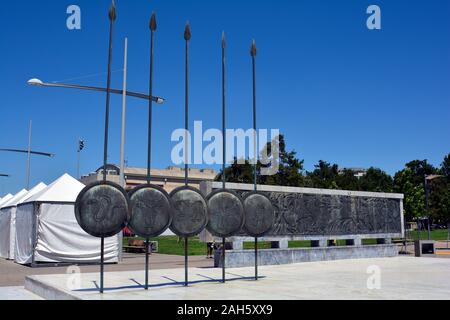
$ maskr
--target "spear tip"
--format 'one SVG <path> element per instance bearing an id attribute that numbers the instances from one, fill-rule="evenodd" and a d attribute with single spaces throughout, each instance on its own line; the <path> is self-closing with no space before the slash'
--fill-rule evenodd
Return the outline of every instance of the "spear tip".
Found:
<path id="1" fill-rule="evenodd" d="M 257 53 L 256 41 L 253 39 L 250 53 L 252 57 L 254 57 L 258 54 Z"/>
<path id="2" fill-rule="evenodd" d="M 188 20 L 185 27 L 184 39 L 187 41 L 189 41 L 191 38 L 191 33 L 190 24 Z"/>
<path id="3" fill-rule="evenodd" d="M 225 48 L 226 44 L 225 37 L 225 31 L 223 31 L 222 34 L 222 48 Z"/>
<path id="4" fill-rule="evenodd" d="M 112 1 L 109 11 L 109 18 L 111 21 L 115 21 L 117 17 L 116 12 L 116 10 L 115 1 L 113 0 Z"/>
<path id="5" fill-rule="evenodd" d="M 156 31 L 157 27 L 156 17 L 156 13 L 154 12 L 152 12 L 152 13 L 149 26 L 150 26 L 150 30 L 152 31 Z"/>

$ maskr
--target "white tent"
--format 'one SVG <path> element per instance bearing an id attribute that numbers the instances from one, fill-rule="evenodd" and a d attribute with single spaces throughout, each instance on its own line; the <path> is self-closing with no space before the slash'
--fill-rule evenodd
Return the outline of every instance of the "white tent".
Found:
<path id="1" fill-rule="evenodd" d="M 18 206 L 16 221 L 16 232 L 15 261 L 20 264 L 57 263 L 96 263 L 100 261 L 100 239 L 93 237 L 84 232 L 78 224 L 75 217 L 74 206 L 77 196 L 85 186 L 69 175 L 65 174 L 42 191 L 29 198 L 25 202 Z M 105 263 L 117 263 L 119 259 L 119 235 L 105 239 Z"/>
<path id="2" fill-rule="evenodd" d="M 27 195 L 28 191 L 23 189 L 11 198 L 10 200 L 5 202 L 0 210 L 0 258 L 9 259 L 13 258 L 14 246 L 12 251 L 10 246 L 13 246 L 13 241 L 10 239 L 15 237 L 14 230 L 16 209 L 17 204 Z"/>
<path id="3" fill-rule="evenodd" d="M 3 204 L 5 204 L 13 198 L 13 195 L 9 194 L 5 196 L 5 198 L 4 196 L 0 202 L 0 208 L 2 208 Z"/>
<path id="4" fill-rule="evenodd" d="M 3 224 L 3 229 L 7 231 L 5 233 L 2 237 L 2 242 L 4 243 L 4 247 L 2 257 L 7 259 L 14 260 L 15 244 L 16 218 L 17 206 L 24 202 L 25 200 L 44 189 L 47 187 L 44 183 L 40 183 L 33 188 L 28 192 L 19 197 L 14 197 L 15 199 L 8 202 L 2 209 L 2 216 L 0 224 Z"/>

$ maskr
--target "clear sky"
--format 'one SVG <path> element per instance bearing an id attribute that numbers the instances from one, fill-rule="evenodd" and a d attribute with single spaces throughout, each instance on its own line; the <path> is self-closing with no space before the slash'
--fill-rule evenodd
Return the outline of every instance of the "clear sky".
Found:
<path id="1" fill-rule="evenodd" d="M 415 159 L 427 159 L 436 166 L 450 150 L 450 2 L 446 0 L 372 0 L 236 1 L 117 0 L 118 17 L 114 42 L 113 70 L 121 70 L 123 63 L 123 39 L 129 37 L 129 90 L 148 91 L 149 47 L 148 20 L 153 9 L 158 13 L 158 25 L 155 53 L 155 93 L 169 99 L 165 105 L 155 107 L 154 167 L 163 168 L 171 165 L 171 131 L 183 127 L 184 103 L 184 25 L 187 19 L 192 24 L 191 59 L 191 120 L 203 120 L 205 128 L 220 128 L 220 39 L 222 30 L 227 31 L 229 128 L 251 128 L 251 68 L 249 50 L 252 37 L 257 40 L 258 50 L 259 127 L 278 128 L 285 134 L 289 149 L 295 149 L 309 171 L 321 159 L 347 167 L 379 167 L 392 174 L 401 169 L 406 162 Z M 95 74 L 100 75 L 68 82 L 104 86 L 106 82 L 108 31 L 107 11 L 110 0 L 40 0 L 4 1 L 0 15 L 0 24 L 2 49 L 0 63 L 1 112 L 0 123 L 0 148 L 26 148 L 28 121 L 34 119 L 33 149 L 57 153 L 54 159 L 32 158 L 32 183 L 50 182 L 66 172 L 76 176 L 76 144 L 79 137 L 86 139 L 86 148 L 82 155 L 82 173 L 92 172 L 102 164 L 105 94 L 29 87 L 25 81 L 36 76 L 48 82 Z M 126 157 L 130 166 L 146 166 L 147 107 L 144 101 L 129 99 Z M 19 191 L 25 184 L 26 158 L 22 155 L 2 153 L 0 157 L 0 172 L 12 174 L 12 178 L 0 180 L 0 194 Z M 119 163 L 121 96 L 112 98 L 110 163 Z M 366 26 L 366 8 L 372 4 L 380 5 L 382 12 L 382 31 L 369 31 Z M 66 26 L 66 8 L 73 3 L 79 5 L 82 13 L 81 31 L 69 31 Z M 121 88 L 122 73 L 114 72 L 112 86 Z"/>

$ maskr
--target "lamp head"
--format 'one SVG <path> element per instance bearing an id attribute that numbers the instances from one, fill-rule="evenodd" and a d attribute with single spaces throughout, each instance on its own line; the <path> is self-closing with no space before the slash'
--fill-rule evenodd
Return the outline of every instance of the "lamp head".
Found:
<path id="1" fill-rule="evenodd" d="M 32 79 L 30 79 L 27 83 L 30 85 L 37 86 L 41 86 L 43 85 L 43 81 L 39 80 L 41 79 L 34 78 Z"/>

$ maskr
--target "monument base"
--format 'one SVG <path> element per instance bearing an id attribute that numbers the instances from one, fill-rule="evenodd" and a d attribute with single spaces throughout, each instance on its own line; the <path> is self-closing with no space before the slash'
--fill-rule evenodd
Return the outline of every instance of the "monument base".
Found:
<path id="1" fill-rule="evenodd" d="M 394 244 L 387 244 L 385 245 L 351 246 L 335 247 L 325 247 L 286 249 L 267 249 L 258 251 L 259 265 L 263 266 L 293 264 L 305 262 L 312 262 L 338 260 L 394 257 L 398 256 L 398 247 Z M 232 268 L 247 267 L 255 266 L 255 255 L 253 250 L 231 250 L 226 252 L 226 267 Z M 219 249 L 215 254 L 215 267 L 222 267 L 222 253 Z"/>

